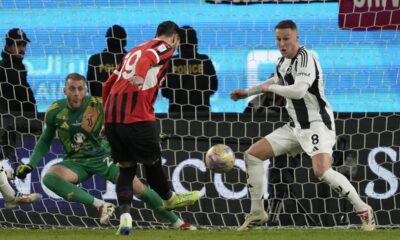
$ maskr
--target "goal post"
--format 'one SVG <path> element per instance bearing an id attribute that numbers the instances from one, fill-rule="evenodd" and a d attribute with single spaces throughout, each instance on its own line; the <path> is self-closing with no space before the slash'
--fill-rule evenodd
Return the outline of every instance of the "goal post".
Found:
<path id="1" fill-rule="evenodd" d="M 166 132 L 175 132 L 180 129 L 180 134 L 174 134 L 162 143 L 164 169 L 175 191 L 199 190 L 204 194 L 199 203 L 177 212 L 184 218 L 199 226 L 224 228 L 238 226 L 243 220 L 245 213 L 249 211 L 250 203 L 247 192 L 245 166 L 242 153 L 253 142 L 284 123 L 286 119 L 285 115 L 272 117 L 230 114 L 217 114 L 211 122 L 206 119 L 200 119 L 181 121 L 175 120 L 175 129 L 171 127 L 171 119 L 159 114 L 161 129 Z M 400 199 L 397 174 L 400 167 L 398 160 L 400 133 L 398 126 L 400 114 L 379 114 L 359 115 L 338 114 L 336 118 L 337 132 L 344 142 L 340 143 L 335 151 L 335 168 L 348 177 L 359 193 L 376 211 L 378 224 L 384 228 L 398 225 L 399 210 L 395 208 Z M 360 223 L 351 206 L 343 200 L 325 184 L 320 182 L 313 176 L 310 158 L 304 154 L 293 158 L 284 156 L 263 163 L 266 170 L 265 208 L 272 216 L 269 226 L 336 226 Z M 61 160 L 55 157 L 61 156 L 60 146 L 57 142 L 52 148 L 56 153 L 47 155 L 46 160 L 23 182 L 19 180 L 14 181 L 17 189 L 23 192 L 38 192 L 44 195 L 43 201 L 17 210 L 1 209 L 0 222 L 2 226 L 57 227 L 101 227 L 98 223 L 98 213 L 93 207 L 64 201 L 45 188 L 40 179 L 51 165 Z M 237 159 L 235 168 L 227 174 L 213 173 L 207 169 L 203 160 L 207 149 L 216 143 L 224 143 L 231 147 L 236 154 Z M 133 217 L 138 227 L 168 227 L 136 198 L 133 205 Z M 95 177 L 81 184 L 94 196 L 116 202 L 115 187 L 99 177 Z M 119 221 L 115 218 L 110 223 L 116 227 Z M 142 176 L 142 168 L 137 172 Z"/>

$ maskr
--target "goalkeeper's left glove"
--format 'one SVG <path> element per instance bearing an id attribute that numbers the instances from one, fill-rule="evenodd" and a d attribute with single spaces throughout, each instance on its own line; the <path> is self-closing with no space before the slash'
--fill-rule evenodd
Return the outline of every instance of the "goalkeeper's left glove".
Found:
<path id="1" fill-rule="evenodd" d="M 33 167 L 29 164 L 21 164 L 23 165 L 19 165 L 16 170 L 16 176 L 20 179 L 25 179 L 27 174 L 31 173 L 33 169 Z"/>

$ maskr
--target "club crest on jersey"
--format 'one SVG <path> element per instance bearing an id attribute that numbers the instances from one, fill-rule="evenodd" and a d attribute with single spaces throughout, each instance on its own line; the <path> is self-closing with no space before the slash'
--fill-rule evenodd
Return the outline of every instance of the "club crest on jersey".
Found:
<path id="1" fill-rule="evenodd" d="M 90 106 L 85 111 L 83 115 L 82 122 L 82 128 L 87 132 L 91 132 L 93 129 L 98 118 L 100 114 L 99 110 L 96 107 Z"/>
<path id="2" fill-rule="evenodd" d="M 286 74 L 291 74 L 292 70 L 292 66 L 289 66 L 286 71 Z"/>
<path id="3" fill-rule="evenodd" d="M 84 122 L 85 121 L 88 127 L 93 127 L 94 122 L 93 121 L 93 116 L 90 114 L 86 115 L 88 116 L 85 116 Z"/>

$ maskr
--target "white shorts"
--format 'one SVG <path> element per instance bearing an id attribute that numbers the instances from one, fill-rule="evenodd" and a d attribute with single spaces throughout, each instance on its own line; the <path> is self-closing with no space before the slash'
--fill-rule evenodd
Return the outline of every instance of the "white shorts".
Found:
<path id="1" fill-rule="evenodd" d="M 333 149 L 336 142 L 336 135 L 335 130 L 329 130 L 323 122 L 312 122 L 309 129 L 294 128 L 287 124 L 277 129 L 265 137 L 271 145 L 275 156 L 279 156 L 287 153 L 294 156 L 302 152 L 304 152 L 311 157 L 317 154 L 322 153 L 327 153 L 332 155 Z"/>

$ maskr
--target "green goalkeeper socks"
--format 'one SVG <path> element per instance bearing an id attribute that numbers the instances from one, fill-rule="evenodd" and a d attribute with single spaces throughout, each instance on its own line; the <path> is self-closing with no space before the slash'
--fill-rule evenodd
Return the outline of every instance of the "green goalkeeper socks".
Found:
<path id="1" fill-rule="evenodd" d="M 149 187 L 145 186 L 144 192 L 139 196 L 137 196 L 138 198 L 144 202 L 147 206 L 155 211 L 159 214 L 164 218 L 171 222 L 172 224 L 176 222 L 179 218 L 174 212 L 163 209 L 164 210 L 159 209 L 163 206 L 163 201 L 159 195 L 153 190 Z"/>
<path id="2" fill-rule="evenodd" d="M 85 204 L 90 205 L 94 202 L 94 197 L 79 187 L 73 184 L 62 179 L 62 178 L 57 175 L 53 173 L 48 173 L 43 177 L 43 181 L 44 185 L 52 191 L 66 200 L 71 201 L 77 202 Z"/>
<path id="3" fill-rule="evenodd" d="M 71 183 L 64 180 L 60 177 L 53 173 L 47 173 L 43 178 L 43 182 L 45 186 L 58 195 L 67 200 L 81 203 L 89 205 L 93 204 L 94 201 L 94 197 L 79 187 Z M 179 218 L 174 212 L 163 209 L 163 210 L 159 209 L 163 206 L 163 201 L 159 195 L 153 190 L 145 185 L 144 193 L 137 197 L 141 200 L 150 208 L 154 210 L 164 218 L 170 222 L 175 223 Z"/>

